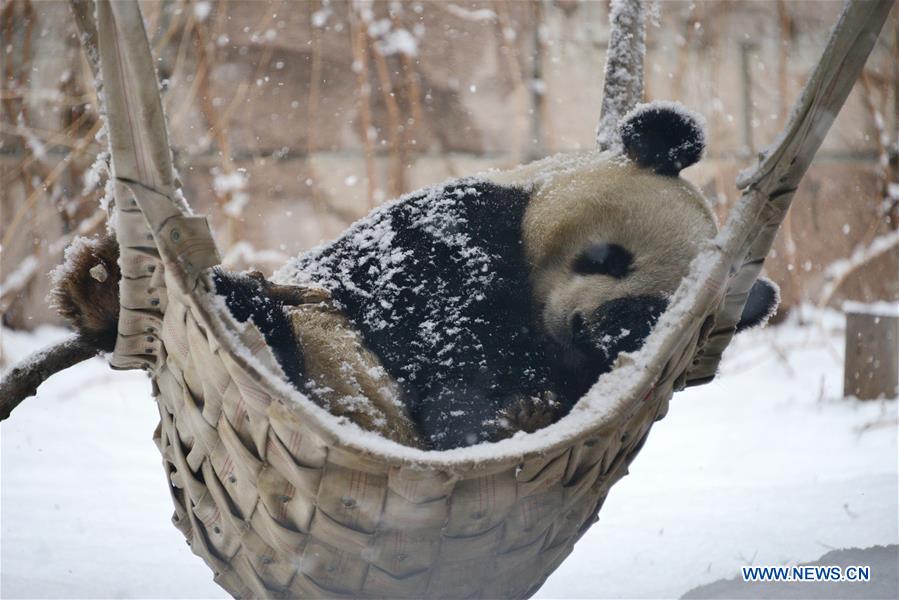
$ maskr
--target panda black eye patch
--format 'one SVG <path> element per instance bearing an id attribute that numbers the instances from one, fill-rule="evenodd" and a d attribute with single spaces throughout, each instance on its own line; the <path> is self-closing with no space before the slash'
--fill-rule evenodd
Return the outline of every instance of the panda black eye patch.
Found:
<path id="1" fill-rule="evenodd" d="M 605 275 L 620 279 L 625 277 L 630 273 L 633 260 L 633 254 L 619 244 L 600 243 L 592 245 L 579 255 L 573 264 L 572 268 L 575 273 L 583 275 Z"/>

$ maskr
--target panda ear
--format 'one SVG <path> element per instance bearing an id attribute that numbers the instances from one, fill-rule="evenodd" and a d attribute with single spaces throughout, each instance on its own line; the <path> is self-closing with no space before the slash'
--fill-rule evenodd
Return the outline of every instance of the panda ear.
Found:
<path id="1" fill-rule="evenodd" d="M 766 278 L 760 277 L 754 283 L 750 291 L 742 312 L 740 320 L 737 326 L 737 332 L 766 323 L 775 313 L 780 303 L 780 291 L 778 286 L 772 281 Z"/>
<path id="2" fill-rule="evenodd" d="M 641 167 L 652 169 L 657 174 L 669 176 L 677 176 L 681 170 L 695 163 L 700 159 L 705 147 L 705 132 L 702 118 L 676 102 L 654 102 L 638 105 L 622 119 L 619 130 L 626 155 Z"/>

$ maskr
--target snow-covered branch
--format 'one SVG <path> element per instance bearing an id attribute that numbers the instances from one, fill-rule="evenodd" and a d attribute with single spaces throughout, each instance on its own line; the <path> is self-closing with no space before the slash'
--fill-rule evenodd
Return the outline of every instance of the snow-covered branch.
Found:
<path id="1" fill-rule="evenodd" d="M 5 312 L 11 298 L 24 289 L 33 278 L 37 271 L 39 265 L 39 261 L 35 255 L 27 255 L 12 272 L 7 275 L 0 285 L 0 312 Z"/>
<path id="2" fill-rule="evenodd" d="M 819 306 L 826 306 L 834 294 L 850 274 L 874 259 L 899 246 L 899 230 L 895 230 L 873 239 L 868 245 L 861 245 L 855 248 L 850 257 L 831 263 L 824 272 L 825 282 L 820 295 Z"/>
<path id="3" fill-rule="evenodd" d="M 605 69 L 605 76 L 601 114 L 596 136 L 598 146 L 602 151 L 620 145 L 617 127 L 622 117 L 641 101 L 643 96 L 643 67 L 645 51 L 644 9 L 643 0 L 612 0 L 610 8 L 610 32 Z"/>
<path id="4" fill-rule="evenodd" d="M 33 354 L 13 368 L 0 382 L 0 421 L 7 419 L 15 408 L 27 398 L 36 394 L 39 386 L 52 375 L 92 357 L 98 353 L 98 349 L 86 343 L 77 336 L 73 336 L 65 341 Z"/>

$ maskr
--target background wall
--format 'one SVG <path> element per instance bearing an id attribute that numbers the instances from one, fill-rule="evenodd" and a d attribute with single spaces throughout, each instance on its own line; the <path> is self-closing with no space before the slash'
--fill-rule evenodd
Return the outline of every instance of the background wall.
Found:
<path id="1" fill-rule="evenodd" d="M 591 147 L 599 111 L 609 14 L 606 1 L 391 2 L 170 0 L 142 4 L 158 63 L 176 162 L 189 200 L 197 212 L 209 213 L 229 267 L 272 270 L 288 256 L 332 238 L 375 205 L 404 192 L 454 176 L 510 166 L 545 154 Z M 73 235 L 96 233 L 104 228 L 102 169 L 90 167 L 103 147 L 95 91 L 66 1 L 7 0 L 0 9 L 0 211 L 0 311 L 6 326 L 26 328 L 56 319 L 46 305 L 47 273 L 59 260 Z M 719 0 L 706 2 L 651 2 L 647 34 L 646 99 L 676 99 L 705 115 L 711 136 L 706 159 L 683 173 L 712 200 L 722 220 L 737 197 L 734 178 L 779 131 L 840 11 L 841 2 Z M 899 176 L 897 170 L 899 11 L 894 8 L 865 70 L 799 191 L 766 270 L 783 287 L 785 309 L 799 304 L 899 298 Z"/>

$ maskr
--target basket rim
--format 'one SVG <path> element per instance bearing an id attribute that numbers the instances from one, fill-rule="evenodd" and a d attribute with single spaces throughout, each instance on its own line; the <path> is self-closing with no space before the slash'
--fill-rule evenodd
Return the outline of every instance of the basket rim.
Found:
<path id="1" fill-rule="evenodd" d="M 449 450 L 426 451 L 410 448 L 342 423 L 238 347 L 237 338 L 213 302 L 200 290 L 209 273 L 202 266 L 212 264 L 216 254 L 210 232 L 193 232 L 211 246 L 193 245 L 193 262 L 183 255 L 191 250 L 162 234 L 178 219 L 193 218 L 173 178 L 171 155 L 151 52 L 137 2 L 98 2 L 97 11 L 101 60 L 113 170 L 118 187 L 129 188 L 146 221 L 168 279 L 170 275 L 177 294 L 169 299 L 187 304 L 225 352 L 272 397 L 331 444 L 382 462 L 385 466 L 475 471 L 500 467 L 561 451 L 587 437 L 611 433 L 659 382 L 658 377 L 667 360 L 673 358 L 687 335 L 693 336 L 709 314 L 720 320 L 716 361 L 727 344 L 746 297 L 798 185 L 862 69 L 893 4 L 892 0 L 877 0 L 873 3 L 851 2 L 846 5 L 778 140 L 761 157 L 757 166 L 738 177 L 738 186 L 745 189 L 716 237 L 703 247 L 675 292 L 670 305 L 639 352 L 621 357 L 619 366 L 603 376 L 563 419 L 541 430 L 502 441 Z M 688 345 L 680 353 L 693 352 L 695 347 Z M 121 359 L 129 359 L 123 348 Z"/>
<path id="2" fill-rule="evenodd" d="M 301 420 L 329 444 L 378 461 L 388 467 L 473 472 L 500 470 L 527 460 L 556 454 L 584 439 L 612 434 L 655 386 L 662 368 L 686 335 L 717 308 L 727 282 L 733 254 L 727 250 L 739 247 L 753 227 L 754 219 L 739 219 L 734 214 L 718 235 L 707 243 L 694 260 L 687 275 L 676 290 L 671 303 L 639 351 L 625 355 L 611 372 L 604 374 L 565 417 L 546 427 L 531 433 L 520 432 L 509 439 L 446 450 L 424 450 L 402 445 L 337 417 L 317 405 L 248 352 L 239 342 L 221 308 L 209 294 L 193 293 L 189 295 L 198 315 L 220 346 L 286 413 Z M 752 204 L 753 195 L 740 199 L 742 204 Z M 734 213 L 748 214 L 735 207 Z"/>

